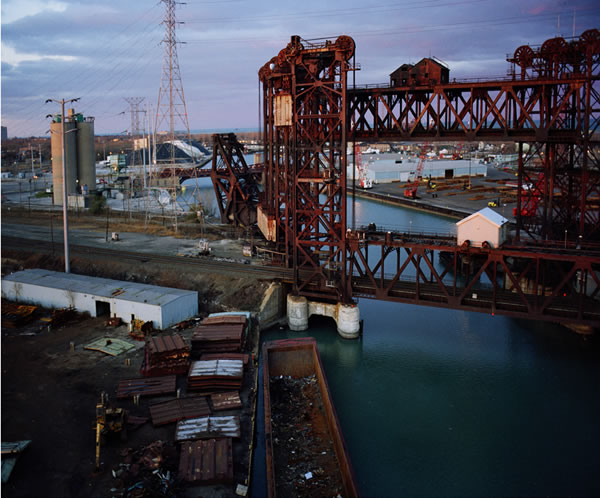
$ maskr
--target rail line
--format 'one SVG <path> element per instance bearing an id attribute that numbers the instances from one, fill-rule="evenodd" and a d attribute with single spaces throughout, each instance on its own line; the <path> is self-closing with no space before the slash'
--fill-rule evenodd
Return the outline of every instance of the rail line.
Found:
<path id="1" fill-rule="evenodd" d="M 105 256 L 116 259 L 125 260 L 131 260 L 143 263 L 166 264 L 188 267 L 192 270 L 213 273 L 250 276 L 258 278 L 275 279 L 280 279 L 284 281 L 293 281 L 293 270 L 279 267 L 259 266 L 227 261 L 206 259 L 202 258 L 196 259 L 189 257 L 161 255 L 103 248 L 92 246 L 69 244 L 70 250 L 72 254 L 89 257 Z M 2 236 L 2 242 L 3 246 L 22 250 L 31 246 L 31 251 L 49 253 L 53 251 L 46 240 Z M 63 243 L 55 243 L 55 252 L 62 252 Z"/>

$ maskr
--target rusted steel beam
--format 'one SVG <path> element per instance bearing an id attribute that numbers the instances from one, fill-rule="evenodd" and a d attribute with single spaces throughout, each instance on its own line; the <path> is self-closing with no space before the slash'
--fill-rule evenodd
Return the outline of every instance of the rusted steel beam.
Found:
<path id="1" fill-rule="evenodd" d="M 256 211 L 259 195 L 260 171 L 248 167 L 244 158 L 242 145 L 238 141 L 233 133 L 213 135 L 213 157 L 211 173 L 211 178 L 221 216 L 222 223 L 233 223 L 239 226 L 249 226 L 257 222 Z"/>
<path id="2" fill-rule="evenodd" d="M 491 313 L 553 321 L 578 323 L 600 327 L 600 245 L 584 244 L 580 247 L 570 243 L 566 249 L 555 243 L 514 246 L 506 245 L 498 249 L 457 245 L 453 237 L 436 237 L 372 231 L 348 231 L 348 272 L 351 276 L 350 288 L 353 296 Z"/>

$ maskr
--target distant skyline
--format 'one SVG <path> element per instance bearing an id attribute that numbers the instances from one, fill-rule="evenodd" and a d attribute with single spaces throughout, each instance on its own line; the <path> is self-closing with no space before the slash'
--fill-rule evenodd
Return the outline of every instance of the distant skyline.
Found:
<path id="1" fill-rule="evenodd" d="M 356 75 L 356 84 L 387 83 L 391 72 L 402 64 L 433 55 L 449 65 L 451 79 L 505 77 L 509 66 L 505 57 L 522 44 L 538 45 L 555 36 L 577 36 L 587 29 L 600 27 L 600 5 L 597 0 L 416 0 L 371 2 L 367 0 L 323 1 L 189 0 L 176 8 L 179 63 L 191 129 L 257 129 L 259 124 L 259 68 L 286 46 L 291 36 L 334 39 L 345 33 L 356 41 L 356 61 L 362 68 Z M 95 118 L 96 134 L 120 133 L 130 129 L 130 115 L 126 97 L 145 97 L 139 109 L 156 108 L 163 64 L 164 4 L 158 0 L 104 0 L 100 2 L 65 0 L 2 0 L 1 104 L 2 126 L 8 127 L 8 137 L 48 136 L 49 120 L 46 115 L 61 112 L 57 103 L 45 104 L 46 99 L 81 98 L 74 106 L 76 111 Z"/>

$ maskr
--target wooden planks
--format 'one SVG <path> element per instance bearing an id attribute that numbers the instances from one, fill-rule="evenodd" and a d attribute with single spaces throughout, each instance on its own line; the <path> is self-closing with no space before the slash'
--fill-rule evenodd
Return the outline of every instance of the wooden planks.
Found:
<path id="1" fill-rule="evenodd" d="M 233 467 L 232 444 L 231 438 L 221 438 L 217 439 L 212 439 L 187 442 L 182 443 L 181 450 L 178 475 L 186 481 L 191 482 L 202 482 L 207 484 L 216 483 L 229 483 L 233 481 Z"/>

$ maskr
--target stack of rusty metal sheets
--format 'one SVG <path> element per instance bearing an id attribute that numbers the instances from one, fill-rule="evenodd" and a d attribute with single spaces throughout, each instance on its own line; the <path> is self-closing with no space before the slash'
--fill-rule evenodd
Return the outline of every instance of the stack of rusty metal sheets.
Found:
<path id="1" fill-rule="evenodd" d="M 239 394 L 236 390 L 231 392 L 219 393 L 212 394 L 210 397 L 213 410 L 216 411 L 228 410 L 242 408 L 242 403 Z"/>
<path id="2" fill-rule="evenodd" d="M 202 320 L 201 325 L 222 325 L 243 324 L 245 327 L 247 324 L 247 317 L 241 314 L 234 315 L 212 315 Z"/>
<path id="3" fill-rule="evenodd" d="M 205 360 L 228 359 L 235 359 L 242 360 L 245 368 L 247 366 L 249 359 L 249 354 L 245 353 L 205 353 L 200 356 L 199 360 Z"/>
<path id="4" fill-rule="evenodd" d="M 229 483 L 233 482 L 233 465 L 232 442 L 232 438 L 219 438 L 213 439 L 185 442 L 182 443 L 178 475 L 188 482 L 202 482 L 206 484 L 219 483 Z"/>
<path id="5" fill-rule="evenodd" d="M 200 390 L 204 392 L 210 392 L 226 390 L 240 390 L 243 378 L 243 360 L 229 360 L 223 359 L 218 360 L 195 361 L 191 364 L 188 376 L 188 390 Z"/>
<path id="6" fill-rule="evenodd" d="M 144 376 L 152 376 L 172 374 L 183 374 L 187 372 L 189 368 L 190 358 L 190 347 L 182 336 L 178 334 L 172 335 L 161 335 L 149 338 L 146 343 L 144 360 L 140 372 Z"/>
<path id="7" fill-rule="evenodd" d="M 202 396 L 196 397 L 182 398 L 154 404 L 149 407 L 153 425 L 156 426 L 179 421 L 179 420 L 198 417 L 205 416 L 210 414 L 210 409 L 206 398 Z"/>
<path id="8" fill-rule="evenodd" d="M 199 354 L 204 353 L 227 352 L 239 352 L 241 349 L 244 335 L 245 325 L 241 323 L 235 324 L 202 324 L 194 329 L 191 341 L 192 343 L 192 352 Z"/>
<path id="9" fill-rule="evenodd" d="M 120 399 L 136 396 L 134 395 L 147 396 L 162 394 L 174 394 L 176 390 L 176 378 L 175 374 L 170 376 L 148 378 L 128 379 L 120 380 L 117 390 L 117 398 Z"/>

